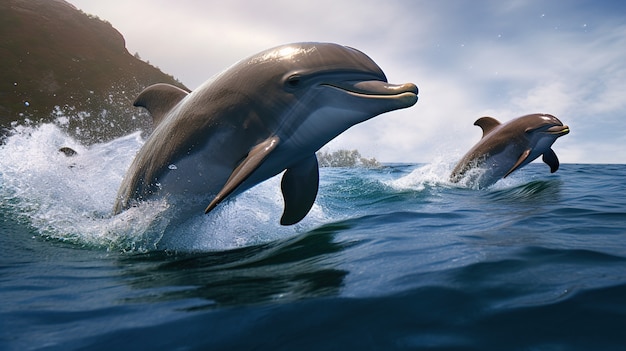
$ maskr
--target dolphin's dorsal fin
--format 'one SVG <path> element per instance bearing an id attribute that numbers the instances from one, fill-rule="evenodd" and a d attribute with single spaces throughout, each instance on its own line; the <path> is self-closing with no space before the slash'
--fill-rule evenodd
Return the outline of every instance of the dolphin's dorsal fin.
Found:
<path id="1" fill-rule="evenodd" d="M 526 149 L 521 155 L 513 166 L 503 177 L 504 178 L 505 178 L 518 168 L 519 168 L 520 165 L 527 159 L 531 152 L 531 149 Z"/>
<path id="2" fill-rule="evenodd" d="M 138 95 L 133 104 L 134 106 L 147 108 L 151 115 L 155 126 L 159 124 L 167 113 L 184 98 L 188 95 L 188 92 L 175 86 L 163 83 L 159 83 L 146 88 Z"/>
<path id="3" fill-rule="evenodd" d="M 246 157 L 233 171 L 223 187 L 220 191 L 207 207 L 205 210 L 205 214 L 209 212 L 213 209 L 226 198 L 254 172 L 278 145 L 280 140 L 276 135 L 267 139 L 252 148 Z"/>
<path id="4" fill-rule="evenodd" d="M 482 139 L 496 127 L 500 125 L 501 123 L 497 120 L 495 118 L 486 116 L 487 117 L 482 117 L 476 120 L 474 124 L 474 125 L 479 126 L 483 130 L 483 134 Z"/>
<path id="5" fill-rule="evenodd" d="M 319 173 L 318 162 L 314 153 L 311 156 L 300 162 L 293 167 L 288 168 L 282 177 L 281 186 L 285 205 L 283 214 L 280 221 L 281 225 L 290 225 L 295 224 L 303 219 L 308 213 L 313 205 L 318 191 L 319 181 Z"/>
<path id="6" fill-rule="evenodd" d="M 551 149 L 548 150 L 548 151 L 543 154 L 542 159 L 546 164 L 550 166 L 551 173 L 553 173 L 557 171 L 559 167 L 560 164 L 557 156 L 555 152 Z"/>

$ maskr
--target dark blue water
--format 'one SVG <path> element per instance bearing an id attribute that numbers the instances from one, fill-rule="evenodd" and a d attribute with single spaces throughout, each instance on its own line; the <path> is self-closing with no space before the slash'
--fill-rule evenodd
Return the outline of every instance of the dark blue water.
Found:
<path id="1" fill-rule="evenodd" d="M 203 218 L 175 230 L 167 225 L 166 205 L 155 203 L 119 218 L 109 216 L 114 194 L 128 162 L 142 141 L 137 135 L 89 148 L 73 145 L 82 157 L 69 160 L 55 153 L 57 147 L 75 142 L 58 129 L 47 126 L 19 132 L 0 148 L 0 249 L 0 350 L 150 349 L 179 350 L 401 350 L 421 349 L 568 350 L 626 350 L 626 165 L 565 164 L 553 175 L 544 164 L 532 164 L 484 191 L 447 183 L 446 177 L 454 162 L 413 165 L 395 164 L 376 169 L 322 169 L 319 199 L 310 215 L 301 225 L 284 228 L 277 224 L 282 207 L 276 178 L 227 204 L 211 218 Z"/>

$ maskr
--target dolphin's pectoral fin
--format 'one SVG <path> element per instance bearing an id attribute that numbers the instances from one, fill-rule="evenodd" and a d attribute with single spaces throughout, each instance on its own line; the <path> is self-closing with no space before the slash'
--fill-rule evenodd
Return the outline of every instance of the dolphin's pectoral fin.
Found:
<path id="1" fill-rule="evenodd" d="M 504 178 L 505 178 L 518 168 L 528 157 L 530 155 L 531 149 L 526 149 L 519 158 L 513 166 L 503 177 Z"/>
<path id="2" fill-rule="evenodd" d="M 553 173 L 557 171 L 559 167 L 560 164 L 557 156 L 555 152 L 551 149 L 548 150 L 548 151 L 543 154 L 542 159 L 546 164 L 550 166 L 551 173 Z"/>
<path id="3" fill-rule="evenodd" d="M 280 221 L 281 225 L 290 225 L 295 224 L 303 219 L 308 213 L 313 205 L 318 191 L 319 181 L 319 173 L 318 162 L 315 153 L 293 167 L 287 169 L 282 178 L 281 185 L 285 206 L 283 214 Z"/>
<path id="4" fill-rule="evenodd" d="M 496 127 L 500 125 L 501 123 L 497 120 L 494 118 L 486 116 L 487 117 L 482 117 L 476 120 L 474 124 L 474 125 L 479 126 L 483 130 L 483 134 L 482 138 L 483 138 Z"/>
<path id="5" fill-rule="evenodd" d="M 227 197 L 250 176 L 276 147 L 278 144 L 280 139 L 275 136 L 270 138 L 269 138 L 252 148 L 246 157 L 233 171 L 223 187 L 205 210 L 205 214 L 209 212 L 217 206 L 222 201 Z"/>
<path id="6" fill-rule="evenodd" d="M 141 92 L 134 101 L 133 105 L 137 107 L 144 107 L 150 112 L 155 126 L 159 124 L 167 113 L 184 98 L 189 94 L 185 91 L 175 86 L 163 83 L 159 83 L 148 87 Z"/>

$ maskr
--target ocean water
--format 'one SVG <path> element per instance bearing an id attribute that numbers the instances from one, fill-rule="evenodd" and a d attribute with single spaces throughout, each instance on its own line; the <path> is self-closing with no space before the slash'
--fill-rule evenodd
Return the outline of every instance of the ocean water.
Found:
<path id="1" fill-rule="evenodd" d="M 428 164 L 386 164 L 379 168 L 322 168 L 319 196 L 309 216 L 296 226 L 282 227 L 278 223 L 283 206 L 276 177 L 221 205 L 214 213 L 180 224 L 169 222 L 170 203 L 152 201 L 114 217 L 110 215 L 117 188 L 133 156 L 144 141 L 138 133 L 103 144 L 83 146 L 56 124 L 16 128 L 0 148 L 0 350 L 101 350 L 142 349 L 171 350 L 391 350 L 439 349 L 504 350 L 626 350 L 626 165 L 563 164 L 557 173 L 550 174 L 547 166 L 535 162 L 485 190 L 466 184 L 451 184 L 446 179 L 455 162 L 445 155 Z M 64 145 L 74 148 L 79 155 L 69 158 L 56 151 Z"/>

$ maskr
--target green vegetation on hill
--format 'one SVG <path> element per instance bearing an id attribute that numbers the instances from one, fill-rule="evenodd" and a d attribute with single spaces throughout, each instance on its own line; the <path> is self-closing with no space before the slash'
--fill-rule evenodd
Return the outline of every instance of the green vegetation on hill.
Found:
<path id="1" fill-rule="evenodd" d="M 376 168 L 381 166 L 379 162 L 374 158 L 369 159 L 362 157 L 358 150 L 349 150 L 341 149 L 333 152 L 323 151 L 318 151 L 316 155 L 318 159 L 318 163 L 320 167 L 357 167 Z"/>
<path id="2" fill-rule="evenodd" d="M 7 129 L 15 120 L 50 121 L 61 115 L 69 117 L 69 131 L 80 131 L 79 136 L 83 141 L 92 142 L 101 141 L 116 137 L 137 129 L 150 130 L 150 120 L 146 113 L 132 106 L 135 96 L 146 86 L 160 82 L 173 84 L 186 89 L 180 82 L 128 52 L 122 35 L 107 22 L 86 14 L 63 0 L 1 0 L 0 5 L 0 61 L 2 65 L 0 72 L 0 127 Z"/>

